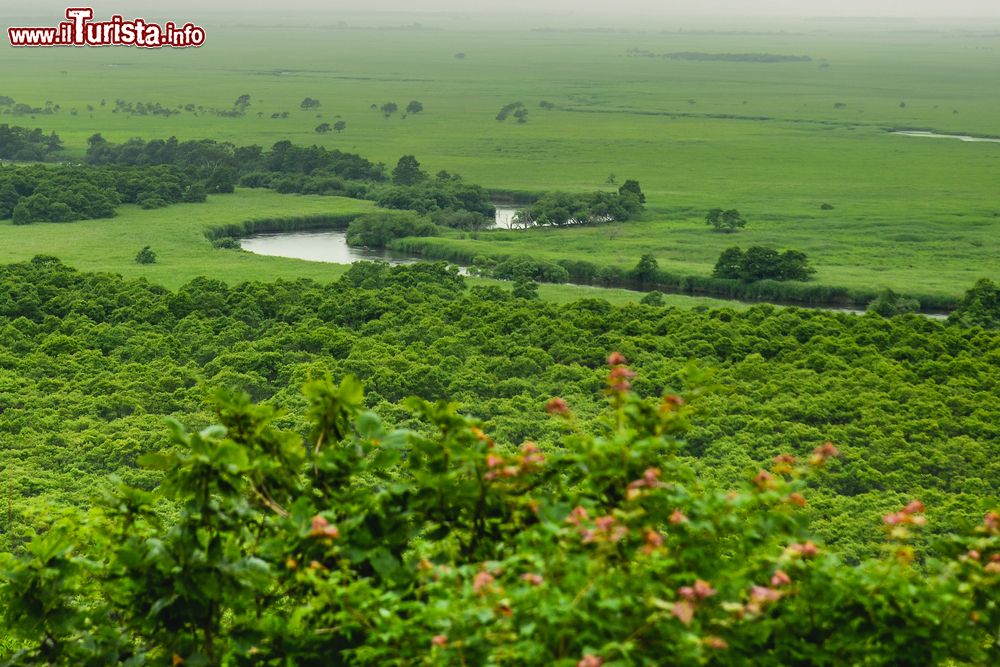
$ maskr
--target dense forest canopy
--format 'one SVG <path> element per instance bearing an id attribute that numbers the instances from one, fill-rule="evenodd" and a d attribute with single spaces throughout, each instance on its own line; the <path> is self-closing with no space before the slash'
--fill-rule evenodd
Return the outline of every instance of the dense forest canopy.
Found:
<path id="1" fill-rule="evenodd" d="M 721 482 L 734 481 L 780 452 L 800 455 L 830 439 L 845 455 L 816 485 L 811 503 L 815 531 L 852 558 L 876 552 L 880 514 L 912 495 L 934 508 L 931 534 L 974 522 L 993 503 L 1000 480 L 996 447 L 1000 437 L 1000 333 L 939 323 L 914 315 L 889 319 L 760 306 L 739 313 L 726 309 L 702 312 L 635 304 L 616 308 L 596 298 L 564 306 L 515 298 L 500 288 L 468 287 L 441 263 L 401 267 L 358 263 L 338 282 L 325 286 L 306 282 L 228 286 L 210 279 L 198 279 L 174 293 L 142 282 L 74 271 L 49 258 L 0 269 L 0 443 L 6 467 L 4 542 L 15 546 L 47 517 L 38 507 L 86 502 L 108 472 L 151 489 L 157 476 L 136 467 L 138 456 L 167 446 L 161 416 L 174 415 L 195 426 L 210 422 L 205 400 L 212 388 L 229 387 L 289 410 L 281 424 L 304 429 L 298 385 L 318 374 L 356 374 L 367 388 L 367 403 L 389 420 L 401 419 L 400 402 L 411 395 L 459 402 L 467 412 L 483 419 L 499 443 L 515 445 L 532 438 L 547 448 L 557 440 L 540 407 L 555 394 L 567 398 L 585 426 L 600 408 L 595 399 L 606 349 L 622 349 L 641 376 L 633 384 L 644 395 L 680 389 L 690 363 L 713 372 L 713 382 L 723 389 L 699 403 L 699 417 L 680 450 Z"/>
<path id="2" fill-rule="evenodd" d="M 644 305 L 615 308 L 597 299 L 559 306 L 516 298 L 498 288 L 469 288 L 447 265 L 356 264 L 337 284 L 291 283 L 226 285 L 200 278 L 174 294 L 141 281 L 74 272 L 50 257 L 0 269 L 0 400 L 7 514 L 2 536 L 16 554 L 0 555 L 0 651 L 15 664 L 484 664 L 501 660 L 530 665 L 647 664 L 650 655 L 677 664 L 993 664 L 1000 565 L 1000 515 L 990 509 L 997 488 L 998 334 L 908 316 L 889 319 L 768 308 L 701 313 Z M 91 505 L 87 517 L 59 509 L 69 503 Z M 227 385 L 246 394 L 209 391 Z"/>

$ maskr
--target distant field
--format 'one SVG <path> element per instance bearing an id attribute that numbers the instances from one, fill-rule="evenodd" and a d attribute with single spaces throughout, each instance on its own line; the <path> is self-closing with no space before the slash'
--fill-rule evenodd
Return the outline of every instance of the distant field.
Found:
<path id="1" fill-rule="evenodd" d="M 392 165 L 401 154 L 414 153 L 430 172 L 447 168 L 490 188 L 528 191 L 605 189 L 608 176 L 639 179 L 650 201 L 647 221 L 625 225 L 614 235 L 601 228 L 482 236 L 471 243 L 557 258 L 584 257 L 598 263 L 633 266 L 642 252 L 653 252 L 664 269 L 706 276 L 724 246 L 762 243 L 804 250 L 818 270 L 817 280 L 837 286 L 890 287 L 906 293 L 957 295 L 979 277 L 1000 278 L 999 144 L 975 144 L 889 135 L 886 128 L 905 127 L 1000 136 L 1000 39 L 995 32 L 935 31 L 934 24 L 907 25 L 907 31 L 846 31 L 845 26 L 811 22 L 781 34 L 618 32 L 534 32 L 527 29 L 465 27 L 442 17 L 442 30 L 387 30 L 213 26 L 205 48 L 178 52 L 125 49 L 0 50 L 4 77 L 0 93 L 40 108 L 48 100 L 62 109 L 55 115 L 0 116 L 0 122 L 54 130 L 64 137 L 71 155 L 81 156 L 88 136 L 98 131 L 110 140 L 174 136 L 267 144 L 283 139 L 351 150 Z M 808 56 L 811 61 L 766 63 L 628 57 L 629 48 L 651 52 L 744 53 Z M 714 235 L 700 222 L 705 209 L 737 207 L 750 221 L 749 230 L 733 236 Z M 112 113 L 116 100 L 196 108 L 170 117 Z M 264 260 L 244 259 L 213 263 L 202 269 L 229 279 Z M 424 103 L 424 113 L 386 117 L 369 107 L 393 100 L 402 108 L 412 99 Z M 504 103 L 523 101 L 529 110 L 527 124 L 493 119 Z M 252 95 L 247 116 L 222 119 L 210 110 L 230 108 L 240 94 Z M 345 120 L 344 133 L 315 134 L 318 123 Z M 321 109 L 303 112 L 298 103 L 307 96 L 321 100 Z M 191 215 L 213 215 L 218 209 L 191 207 Z M 542 99 L 554 103 L 554 111 L 538 108 Z M 318 268 L 280 270 L 305 275 Z M 287 110 L 288 119 L 270 118 Z"/>

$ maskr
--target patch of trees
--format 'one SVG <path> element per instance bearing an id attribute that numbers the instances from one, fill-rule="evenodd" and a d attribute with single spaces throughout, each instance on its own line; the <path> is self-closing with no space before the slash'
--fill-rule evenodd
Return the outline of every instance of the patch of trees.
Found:
<path id="1" fill-rule="evenodd" d="M 707 214 L 705 220 L 706 224 L 710 225 L 716 231 L 730 233 L 746 227 L 747 222 L 737 209 L 724 210 L 720 208 L 713 208 Z"/>
<path id="2" fill-rule="evenodd" d="M 209 192 L 231 192 L 235 184 L 242 179 L 247 187 L 284 187 L 284 192 L 324 191 L 326 185 L 336 185 L 332 192 L 341 193 L 352 192 L 351 196 L 365 191 L 364 185 L 337 185 L 350 181 L 382 181 L 386 179 L 384 166 L 373 163 L 358 155 L 316 146 L 297 146 L 288 141 L 278 142 L 267 150 L 255 145 L 239 147 L 227 142 L 209 140 L 179 141 L 173 137 L 167 140 L 152 140 L 132 139 L 121 144 L 111 144 L 98 134 L 91 137 L 85 159 L 90 164 L 158 165 L 163 164 L 175 165 L 190 171 L 205 182 Z"/>
<path id="3" fill-rule="evenodd" d="M 49 161 L 56 157 L 63 149 L 62 142 L 55 132 L 46 134 L 40 129 L 31 130 L 27 128 L 0 124 L 0 159 L 20 161 Z"/>
<path id="4" fill-rule="evenodd" d="M 642 203 L 644 196 L 638 188 L 638 182 L 630 181 L 636 185 L 621 186 L 618 193 L 600 192 L 577 194 L 550 192 L 543 195 L 530 205 L 518 210 L 513 221 L 525 227 L 536 226 L 562 226 L 580 224 L 590 224 L 623 221 L 636 217 L 643 209 Z"/>
<path id="5" fill-rule="evenodd" d="M 920 308 L 920 302 L 916 299 L 898 294 L 889 288 L 881 292 L 867 307 L 867 312 L 874 313 L 884 317 L 892 317 L 906 314 L 919 312 Z"/>
<path id="6" fill-rule="evenodd" d="M 480 186 L 451 180 L 429 179 L 414 185 L 402 186 L 386 186 L 375 188 L 372 193 L 375 202 L 385 208 L 411 210 L 426 214 L 434 214 L 438 212 L 462 212 L 475 215 L 481 222 L 480 227 L 495 219 L 495 208 L 489 199 L 489 192 Z M 447 225 L 462 227 L 466 226 L 465 222 L 455 225 Z"/>
<path id="7" fill-rule="evenodd" d="M 980 279 L 963 297 L 958 306 L 949 318 L 949 321 L 968 327 L 976 326 L 991 329 L 1000 329 L 1000 287 L 992 281 L 987 279 Z"/>
<path id="8" fill-rule="evenodd" d="M 787 55 L 763 53 L 721 53 L 687 52 L 657 53 L 637 48 L 631 48 L 626 51 L 627 55 L 633 57 L 658 58 L 676 60 L 737 62 L 766 63 L 811 62 L 812 58 L 808 56 Z"/>
<path id="9" fill-rule="evenodd" d="M 34 107 L 29 104 L 23 103 L 19 103 L 13 98 L 9 96 L 0 96 L 0 107 L 4 107 L 3 115 L 13 115 L 17 116 L 34 115 L 51 115 L 57 112 L 61 109 L 60 105 L 54 105 L 51 101 L 47 101 L 43 107 Z"/>
<path id="10" fill-rule="evenodd" d="M 495 208 L 490 200 L 488 191 L 480 186 L 462 182 L 461 178 L 444 171 L 438 173 L 434 179 L 420 168 L 420 162 L 412 155 L 406 155 L 401 157 L 392 173 L 392 185 L 373 188 L 370 197 L 384 208 L 412 210 L 425 214 L 439 214 L 443 224 L 450 227 L 463 228 L 482 228 L 495 218 Z"/>
<path id="11" fill-rule="evenodd" d="M 319 100 L 310 97 L 306 97 L 300 104 L 300 108 L 304 110 L 310 110 L 319 108 L 322 106 Z"/>
<path id="12" fill-rule="evenodd" d="M 558 263 L 535 259 L 526 256 L 508 257 L 496 260 L 478 255 L 473 261 L 469 270 L 471 274 L 504 280 L 517 281 L 526 281 L 542 283 L 566 283 L 569 279 L 569 272 Z"/>
<path id="13" fill-rule="evenodd" d="M 205 186 L 182 170 L 171 166 L 121 167 L 31 166 L 0 170 L 0 219 L 11 219 L 14 224 L 22 225 L 37 222 L 67 222 L 76 220 L 112 217 L 121 203 L 134 203 L 148 209 L 159 208 L 175 203 L 204 201 L 206 197 Z"/>
<path id="14" fill-rule="evenodd" d="M 518 101 L 503 106 L 496 116 L 496 120 L 501 122 L 506 121 L 508 117 L 513 116 L 518 123 L 527 123 L 527 118 L 528 110 L 522 102 Z"/>
<path id="15" fill-rule="evenodd" d="M 815 269 L 809 266 L 807 256 L 800 251 L 788 250 L 780 252 L 772 248 L 761 246 L 753 246 L 744 251 L 736 246 L 723 251 L 713 271 L 713 277 L 725 279 L 735 279 L 747 282 L 753 282 L 761 280 L 792 281 L 806 281 L 815 273 Z"/>
<path id="16" fill-rule="evenodd" d="M 1 456 L 4 473 L 0 568 L 0 660 L 14 664 L 240 663 L 251 638 L 261 661 L 299 664 L 425 662 L 600 665 L 656 654 L 665 664 L 995 664 L 1000 520 L 997 511 L 1000 334 L 915 318 L 882 319 L 768 306 L 703 312 L 587 299 L 565 304 L 515 297 L 501 286 L 472 287 L 441 263 L 399 267 L 357 264 L 331 285 L 302 280 L 237 285 L 201 277 L 175 291 L 116 276 L 75 272 L 51 257 L 0 268 Z"/>
<path id="17" fill-rule="evenodd" d="M 121 99 L 117 99 L 111 113 L 120 113 L 138 116 L 156 116 L 169 117 L 181 114 L 180 110 L 164 106 L 158 102 L 131 102 Z"/>
<path id="18" fill-rule="evenodd" d="M 437 234 L 437 227 L 426 218 L 409 212 L 403 213 L 376 212 L 360 216 L 351 222 L 347 230 L 346 237 L 348 245 L 375 248 L 385 248 L 391 240 L 405 237 L 433 236 Z"/>

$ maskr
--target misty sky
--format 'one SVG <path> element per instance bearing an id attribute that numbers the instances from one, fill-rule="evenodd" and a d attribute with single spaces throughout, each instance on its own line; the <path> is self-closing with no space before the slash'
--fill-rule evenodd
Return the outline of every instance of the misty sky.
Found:
<path id="1" fill-rule="evenodd" d="M 70 0 L 0 0 L 1 4 L 24 14 L 61 13 L 68 5 L 94 6 L 98 17 L 115 13 L 136 16 L 143 10 L 171 14 L 187 13 L 193 17 L 199 13 L 245 10 L 279 12 L 288 17 L 295 12 L 309 11 L 328 13 L 343 11 L 461 12 L 469 14 L 487 12 L 516 13 L 554 13 L 675 16 L 764 17 L 834 16 L 1000 17 L 1000 0 L 812 0 L 618 0 L 599 2 L 592 0 L 171 0 L 94 0 L 83 3 Z"/>

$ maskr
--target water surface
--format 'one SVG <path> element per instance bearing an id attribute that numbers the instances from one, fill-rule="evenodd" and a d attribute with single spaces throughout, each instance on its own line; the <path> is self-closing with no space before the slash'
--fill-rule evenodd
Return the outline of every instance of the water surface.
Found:
<path id="1" fill-rule="evenodd" d="M 384 250 L 350 246 L 346 243 L 346 231 L 300 231 L 258 234 L 240 239 L 240 244 L 243 249 L 256 254 L 291 258 L 328 263 L 348 264 L 360 261 L 368 261 L 381 260 L 393 265 L 414 263 L 422 260 L 418 258 Z"/>
<path id="2" fill-rule="evenodd" d="M 944 134 L 927 131 L 894 131 L 890 134 L 917 137 L 932 138 L 955 139 L 965 142 L 977 142 L 1000 143 L 1000 138 L 978 137 L 969 135 Z"/>

